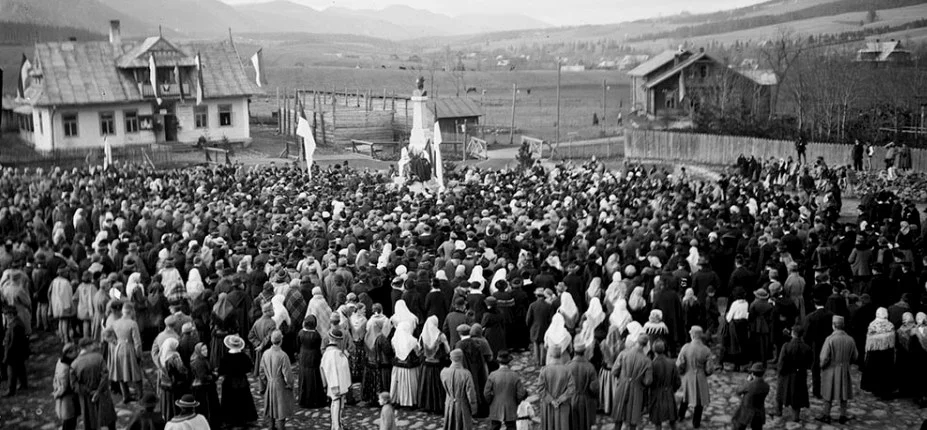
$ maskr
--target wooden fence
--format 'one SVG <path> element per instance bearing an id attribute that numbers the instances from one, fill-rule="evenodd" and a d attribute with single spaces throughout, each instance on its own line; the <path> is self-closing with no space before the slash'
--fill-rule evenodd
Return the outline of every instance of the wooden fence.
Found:
<path id="1" fill-rule="evenodd" d="M 793 141 L 766 139 L 750 137 L 628 129 L 625 134 L 625 156 L 630 159 L 667 161 L 685 163 L 715 165 L 733 165 L 740 155 L 753 156 L 760 160 L 772 158 L 784 159 L 797 157 Z M 808 161 L 812 163 L 820 157 L 830 166 L 852 165 L 852 145 L 813 142 L 808 144 L 806 152 Z M 911 149 L 913 170 L 927 170 L 927 149 Z M 875 147 L 873 162 L 875 168 L 882 168 L 885 151 L 885 147 Z"/>
<path id="2" fill-rule="evenodd" d="M 27 154 L 6 154 L 0 158 L 0 162 L 5 166 L 18 167 L 43 168 L 48 169 L 56 167 L 66 168 L 83 167 L 103 164 L 103 148 L 79 148 L 77 149 L 60 149 L 45 153 L 34 152 Z M 172 148 L 167 145 L 147 144 L 145 145 L 119 146 L 113 147 L 113 160 L 121 164 L 140 164 L 160 168 L 173 165 L 175 161 Z"/>
<path id="3" fill-rule="evenodd" d="M 558 147 L 553 148 L 555 151 L 554 158 L 561 159 L 589 159 L 594 156 L 598 159 L 604 159 L 619 158 L 625 156 L 625 148 L 620 137 L 610 137 L 612 138 L 597 139 L 585 141 L 580 141 L 568 143 L 564 142 Z"/>

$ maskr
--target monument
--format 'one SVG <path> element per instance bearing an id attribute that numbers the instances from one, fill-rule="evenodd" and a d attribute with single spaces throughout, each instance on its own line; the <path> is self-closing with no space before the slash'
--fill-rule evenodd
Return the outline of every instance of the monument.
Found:
<path id="1" fill-rule="evenodd" d="M 413 116 L 409 142 L 408 146 L 402 149 L 400 159 L 398 163 L 398 176 L 394 179 L 398 185 L 407 185 L 412 186 L 419 182 L 423 188 L 432 188 L 433 178 L 433 162 L 435 158 L 433 153 L 434 131 L 435 118 L 433 112 L 427 108 L 428 96 L 424 88 L 424 77 L 419 77 L 416 81 L 416 87 L 410 99 L 412 105 Z"/>

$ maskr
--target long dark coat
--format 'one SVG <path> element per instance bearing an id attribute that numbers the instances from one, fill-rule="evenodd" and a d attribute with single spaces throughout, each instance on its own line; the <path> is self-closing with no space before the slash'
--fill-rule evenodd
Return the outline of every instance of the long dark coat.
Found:
<path id="1" fill-rule="evenodd" d="M 650 387 L 649 404 L 649 417 L 652 422 L 657 423 L 668 421 L 672 422 L 677 420 L 676 412 L 677 412 L 674 393 L 681 387 L 682 383 L 678 369 L 673 360 L 664 356 L 658 356 L 654 358 L 652 365 L 653 371 L 653 381 Z"/>
<path id="2" fill-rule="evenodd" d="M 680 298 L 676 291 L 669 288 L 664 288 L 656 297 L 652 308 L 661 310 L 663 314 L 662 320 L 670 331 L 666 339 L 667 343 L 667 349 L 670 353 L 674 353 L 677 349 L 686 339 L 686 328 L 684 322 L 685 316 Z"/>
<path id="3" fill-rule="evenodd" d="M 599 386 L 598 375 L 593 365 L 581 354 L 577 354 L 567 365 L 574 380 L 575 388 L 576 392 L 572 400 L 571 409 L 571 428 L 579 430 L 589 430 L 595 424 Z"/>
<path id="4" fill-rule="evenodd" d="M 800 339 L 792 339 L 791 341 L 783 345 L 780 351 L 777 368 L 778 372 L 777 403 L 785 407 L 798 408 L 806 408 L 810 406 L 807 382 L 807 373 L 813 363 L 813 350 Z"/>

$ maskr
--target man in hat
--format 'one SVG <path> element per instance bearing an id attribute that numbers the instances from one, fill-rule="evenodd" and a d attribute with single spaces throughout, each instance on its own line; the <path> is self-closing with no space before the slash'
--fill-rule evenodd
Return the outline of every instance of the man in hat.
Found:
<path id="1" fill-rule="evenodd" d="M 163 430 L 166 424 L 160 413 L 155 411 L 158 404 L 158 397 L 152 393 L 147 393 L 142 398 L 140 402 L 141 409 L 135 412 L 127 425 L 126 430 Z"/>
<path id="2" fill-rule="evenodd" d="M 721 281 L 717 273 L 711 267 L 707 258 L 701 257 L 698 261 L 698 270 L 691 275 L 692 286 L 697 297 L 701 300 L 704 298 L 708 287 L 714 287 L 719 297 L 727 297 L 731 289 L 721 285 Z"/>
<path id="3" fill-rule="evenodd" d="M 832 333 L 827 338 L 820 353 L 820 366 L 822 370 L 822 387 L 821 394 L 824 400 L 823 415 L 815 419 L 828 425 L 831 421 L 830 413 L 834 400 L 840 401 L 840 410 L 839 423 L 844 424 L 850 419 L 847 414 L 847 404 L 853 397 L 852 379 L 850 373 L 851 364 L 857 359 L 858 353 L 855 342 L 845 331 L 845 320 L 842 316 L 832 315 Z"/>
<path id="4" fill-rule="evenodd" d="M 208 420 L 202 415 L 196 413 L 195 409 L 199 404 L 192 394 L 187 394 L 174 402 L 177 407 L 179 412 L 164 426 L 164 430 L 210 430 L 210 426 Z"/>
<path id="5" fill-rule="evenodd" d="M 348 355 L 338 346 L 344 337 L 339 329 L 333 329 L 330 334 L 327 348 L 323 354 L 320 363 L 322 382 L 327 394 L 331 401 L 331 430 L 339 430 L 343 429 L 342 414 L 346 395 L 350 392 L 351 376 Z"/>
<path id="6" fill-rule="evenodd" d="M 682 376 L 683 395 L 678 414 L 678 420 L 683 421 L 690 404 L 694 406 L 694 413 L 692 417 L 692 426 L 699 429 L 704 407 L 710 403 L 710 393 L 707 379 L 713 369 L 708 367 L 708 362 L 712 352 L 702 341 L 704 333 L 702 327 L 696 325 L 691 327 L 689 333 L 691 341 L 683 346 L 676 360 L 676 364 Z"/>
<path id="7" fill-rule="evenodd" d="M 554 362 L 542 368 L 539 377 L 539 385 L 538 389 L 540 398 L 542 428 L 549 430 L 569 430 L 571 426 L 571 419 L 572 400 L 576 393 L 575 382 L 569 368 L 562 362 L 561 358 L 563 353 L 560 346 L 553 346 L 549 352 Z"/>
<path id="8" fill-rule="evenodd" d="M 765 423 L 765 400 L 770 391 L 770 387 L 765 381 L 763 377 L 766 369 L 764 363 L 754 363 L 750 369 L 751 374 L 748 378 L 746 383 L 737 390 L 737 394 L 741 394 L 741 402 L 732 419 L 733 428 L 736 430 L 745 430 L 749 427 L 752 430 L 762 430 Z"/>
<path id="9" fill-rule="evenodd" d="M 466 300 L 462 297 L 455 297 L 453 304 L 453 309 L 448 313 L 442 326 L 442 331 L 447 335 L 449 344 L 450 345 L 456 346 L 461 338 L 456 328 L 467 323 L 466 306 Z"/>
<path id="10" fill-rule="evenodd" d="M 508 350 L 501 350 L 498 355 L 499 368 L 489 375 L 483 394 L 489 405 L 489 415 L 492 430 L 499 430 L 504 425 L 507 430 L 514 430 L 516 426 L 518 403 L 527 396 L 527 392 L 518 374 L 509 367 L 512 357 Z"/>
<path id="11" fill-rule="evenodd" d="M 791 408 L 793 415 L 792 420 L 800 423 L 800 412 L 802 408 L 810 407 L 807 383 L 807 373 L 814 361 L 812 348 L 801 340 L 804 333 L 802 326 L 797 325 L 791 328 L 791 341 L 782 346 L 779 355 L 777 367 L 778 377 L 775 415 L 781 416 L 784 407 Z"/>
<path id="12" fill-rule="evenodd" d="M 445 430 L 470 430 L 473 426 L 473 413 L 478 405 L 478 398 L 474 382 L 471 373 L 465 369 L 463 363 L 465 359 L 464 354 L 460 349 L 455 349 L 450 352 L 451 365 L 440 372 L 440 379 L 445 391 L 447 400 L 443 420 Z"/>
<path id="13" fill-rule="evenodd" d="M 553 311 L 552 305 L 546 299 L 546 295 L 544 289 L 537 287 L 535 291 L 536 300 L 529 305 L 526 316 L 526 321 L 533 350 L 536 366 L 541 367 L 545 365 L 546 353 L 544 345 L 544 335 L 549 327 Z"/>
<path id="14" fill-rule="evenodd" d="M 283 334 L 278 330 L 274 330 L 270 336 L 271 347 L 263 354 L 260 369 L 260 380 L 265 384 L 264 391 L 264 416 L 269 419 L 271 429 L 284 430 L 286 419 L 294 413 L 295 403 L 293 392 L 296 384 L 289 358 L 281 348 L 281 344 L 283 340 Z"/>
<path id="15" fill-rule="evenodd" d="M 575 384 L 575 394 L 571 400 L 571 429 L 590 430 L 595 423 L 599 390 L 599 381 L 598 372 L 585 356 L 586 346 L 583 342 L 576 342 L 574 346 L 574 357 L 567 365 Z"/>
<path id="16" fill-rule="evenodd" d="M 612 375 L 618 379 L 615 408 L 613 415 L 615 419 L 615 428 L 619 430 L 626 421 L 632 430 L 636 428 L 643 421 L 644 403 L 646 389 L 652 382 L 652 362 L 647 356 L 644 350 L 650 340 L 646 334 L 638 336 L 637 343 L 619 354 L 612 368 Z"/>
<path id="17" fill-rule="evenodd" d="M 9 386 L 5 397 L 13 397 L 16 393 L 18 383 L 20 389 L 28 389 L 27 374 L 25 364 L 30 354 L 29 339 L 23 322 L 20 318 L 15 307 L 4 305 L 2 310 L 5 326 L 5 331 L 3 339 L 3 348 L 2 365 L 6 367 L 9 380 Z"/>
<path id="18" fill-rule="evenodd" d="M 270 303 L 262 303 L 262 316 L 253 324 L 248 336 L 248 340 L 253 348 L 255 359 L 254 375 L 259 374 L 263 352 L 270 347 L 270 336 L 277 328 L 276 324 L 273 319 L 274 314 L 273 305 Z"/>
<path id="19" fill-rule="evenodd" d="M 85 429 L 98 429 L 104 426 L 114 430 L 117 418 L 111 393 L 106 360 L 99 351 L 99 345 L 87 336 L 79 341 L 80 352 L 77 358 L 71 363 L 70 381 L 78 395 Z"/>
<path id="20" fill-rule="evenodd" d="M 748 308 L 748 323 L 753 361 L 764 363 L 774 358 L 772 335 L 773 319 L 773 308 L 769 301 L 769 293 L 765 289 L 761 288 L 756 290 L 753 294 L 755 298 Z"/>
<path id="21" fill-rule="evenodd" d="M 820 359 L 822 350 L 825 342 L 833 331 L 832 322 L 834 314 L 824 308 L 824 303 L 826 299 L 819 297 L 814 297 L 814 304 L 815 310 L 806 316 L 803 327 L 804 331 L 804 341 L 812 348 L 814 361 L 812 367 L 812 392 L 814 397 L 821 398 L 821 366 Z"/>
<path id="22" fill-rule="evenodd" d="M 463 367 L 470 371 L 475 385 L 478 401 L 478 408 L 474 411 L 478 417 L 483 416 L 488 412 L 488 404 L 483 396 L 484 390 L 488 376 L 489 364 L 492 357 L 492 352 L 486 345 L 472 337 L 472 327 L 466 324 L 463 324 L 457 327 L 457 331 L 461 339 L 454 347 L 462 351 L 464 355 Z"/>

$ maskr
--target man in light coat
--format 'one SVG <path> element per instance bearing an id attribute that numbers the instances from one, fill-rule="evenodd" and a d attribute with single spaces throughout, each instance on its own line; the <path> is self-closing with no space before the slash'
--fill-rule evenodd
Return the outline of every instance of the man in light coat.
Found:
<path id="1" fill-rule="evenodd" d="M 473 426 L 473 411 L 477 409 L 478 398 L 471 373 L 463 366 L 464 354 L 460 349 L 454 349 L 450 354 L 451 365 L 441 371 L 440 376 L 442 385 L 446 393 L 446 397 L 443 421 L 445 430 L 470 430 Z"/>
<path id="2" fill-rule="evenodd" d="M 850 420 L 847 414 L 847 403 L 853 398 L 852 383 L 850 372 L 851 365 L 857 358 L 858 353 L 855 341 L 844 331 L 845 322 L 843 317 L 835 315 L 832 319 L 833 333 L 825 340 L 820 356 L 820 364 L 822 371 L 821 393 L 824 400 L 823 414 L 817 420 L 827 424 L 832 421 L 830 415 L 833 401 L 838 400 L 840 404 L 840 415 L 838 421 L 843 424 Z"/>
<path id="3" fill-rule="evenodd" d="M 542 368 L 539 377 L 539 388 L 541 416 L 541 429 L 546 430 L 570 430 L 570 422 L 571 400 L 575 394 L 575 384 L 572 375 L 566 365 L 561 363 L 562 350 L 560 346 L 555 345 L 550 348 L 549 353 L 553 363 Z"/>
<path id="4" fill-rule="evenodd" d="M 682 376 L 682 385 L 683 395 L 678 414 L 678 420 L 683 421 L 687 410 L 690 404 L 694 404 L 694 413 L 692 417 L 693 428 L 700 428 L 703 408 L 710 403 L 709 388 L 707 378 L 711 373 L 708 363 L 711 353 L 710 349 L 702 343 L 703 329 L 699 326 L 693 326 L 690 330 L 690 336 L 691 342 L 684 345 L 677 358 L 676 363 Z"/>
<path id="5" fill-rule="evenodd" d="M 497 360 L 501 366 L 489 375 L 484 391 L 484 396 L 489 403 L 489 416 L 492 430 L 500 430 L 504 425 L 507 430 L 516 430 L 517 411 L 518 403 L 527 396 L 527 391 L 518 374 L 507 365 L 513 360 L 508 350 L 500 350 Z"/>
<path id="6" fill-rule="evenodd" d="M 351 378 L 348 355 L 338 346 L 343 337 L 341 330 L 336 328 L 331 330 L 329 343 L 322 357 L 320 364 L 323 385 L 331 401 L 331 430 L 342 430 L 342 415 L 346 394 L 350 391 Z"/>
<path id="7" fill-rule="evenodd" d="M 570 370 L 576 386 L 576 392 L 571 402 L 571 419 L 572 429 L 579 430 L 590 430 L 595 425 L 599 387 L 599 381 L 598 372 L 585 356 L 586 345 L 580 342 L 574 345 L 574 358 L 566 365 Z"/>

